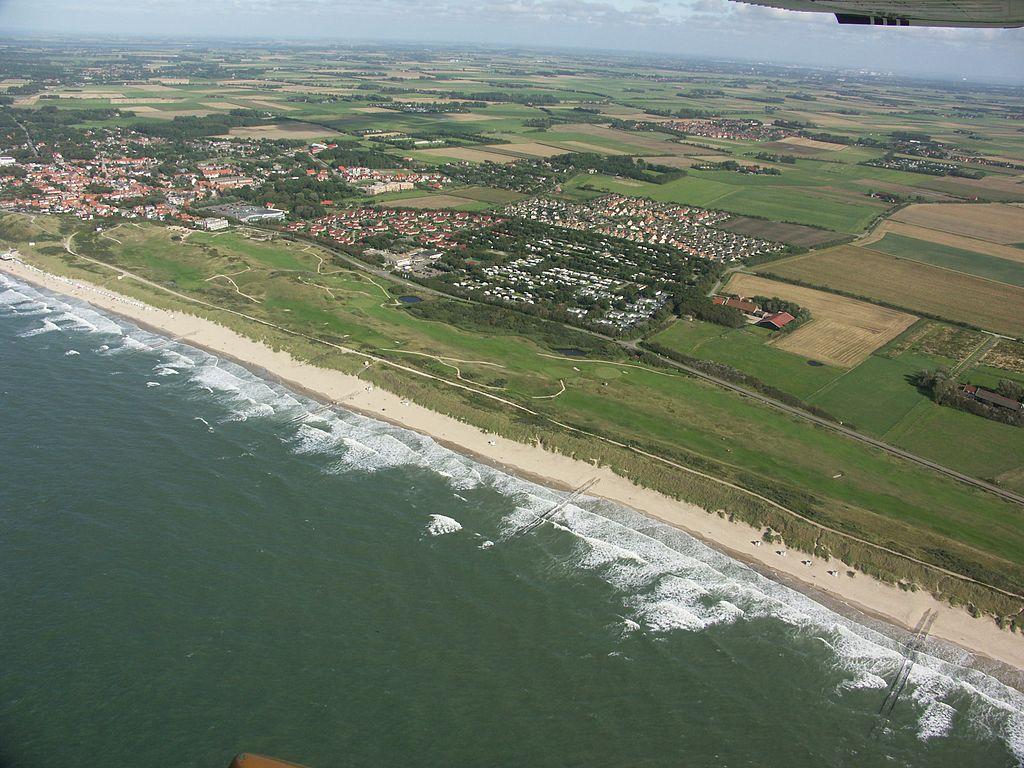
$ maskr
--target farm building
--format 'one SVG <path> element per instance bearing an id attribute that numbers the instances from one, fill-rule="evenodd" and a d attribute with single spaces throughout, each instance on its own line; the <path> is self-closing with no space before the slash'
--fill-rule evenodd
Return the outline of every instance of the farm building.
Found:
<path id="1" fill-rule="evenodd" d="M 746 314 L 756 314 L 760 309 L 758 305 L 742 297 L 734 297 L 716 296 L 712 298 L 714 304 L 728 307 L 736 309 Z"/>
<path id="2" fill-rule="evenodd" d="M 1020 411 L 1024 410 L 1024 404 L 1013 399 L 974 385 L 967 384 L 962 387 L 962 391 L 967 395 L 978 401 L 1015 411 Z"/>
<path id="3" fill-rule="evenodd" d="M 779 330 L 795 320 L 794 316 L 788 312 L 784 311 L 764 315 L 757 324 L 763 327 L 770 327 Z"/>

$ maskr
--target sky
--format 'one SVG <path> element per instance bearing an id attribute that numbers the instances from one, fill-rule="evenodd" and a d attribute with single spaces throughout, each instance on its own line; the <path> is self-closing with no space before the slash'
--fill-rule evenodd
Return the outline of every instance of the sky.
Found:
<path id="1" fill-rule="evenodd" d="M 25 34 L 161 36 L 289 39 L 322 38 L 338 42 L 391 41 L 601 49 L 848 68 L 943 78 L 1024 83 L 1024 30 L 885 28 L 837 25 L 832 15 L 781 11 L 724 0 L 395 0 L 91 0 L 0 0 L 0 37 Z"/>

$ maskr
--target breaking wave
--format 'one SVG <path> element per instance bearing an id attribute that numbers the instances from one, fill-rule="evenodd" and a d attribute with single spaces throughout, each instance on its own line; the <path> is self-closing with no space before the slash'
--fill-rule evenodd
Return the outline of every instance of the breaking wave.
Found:
<path id="1" fill-rule="evenodd" d="M 459 521 L 447 516 L 436 514 L 430 515 L 430 520 L 426 527 L 425 531 L 427 535 L 435 537 L 458 532 L 462 530 L 463 526 Z"/>

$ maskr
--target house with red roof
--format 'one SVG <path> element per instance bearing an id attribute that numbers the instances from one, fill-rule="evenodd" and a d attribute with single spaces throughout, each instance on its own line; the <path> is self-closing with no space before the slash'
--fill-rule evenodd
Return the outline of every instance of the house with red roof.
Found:
<path id="1" fill-rule="evenodd" d="M 776 330 L 780 330 L 787 325 L 796 319 L 793 315 L 785 311 L 781 311 L 775 313 L 767 314 L 762 317 L 757 324 L 763 327 L 770 327 Z"/>

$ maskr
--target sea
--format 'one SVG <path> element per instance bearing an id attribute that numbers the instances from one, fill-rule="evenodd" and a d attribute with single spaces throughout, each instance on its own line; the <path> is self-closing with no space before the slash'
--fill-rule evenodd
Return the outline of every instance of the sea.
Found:
<path id="1" fill-rule="evenodd" d="M 930 641 L 911 665 L 905 661 L 906 633 L 871 620 L 846 617 L 676 530 L 601 499 L 576 499 L 473 461 L 411 431 L 317 403 L 212 354 L 161 337 L 82 303 L 3 277 L 0 291 L 0 767 L 101 766 L 225 768 L 236 752 L 256 752 L 311 766 L 630 766 L 1018 766 L 1024 764 L 1024 696 L 963 650 Z"/>

